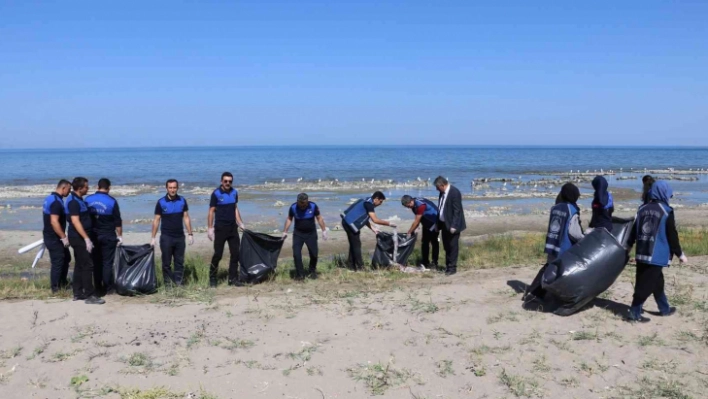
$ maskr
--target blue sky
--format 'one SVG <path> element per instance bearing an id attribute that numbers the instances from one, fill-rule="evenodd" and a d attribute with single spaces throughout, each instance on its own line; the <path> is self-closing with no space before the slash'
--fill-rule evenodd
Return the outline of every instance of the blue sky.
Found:
<path id="1" fill-rule="evenodd" d="M 62 2 L 0 1 L 0 148 L 152 146 L 393 144 L 546 145 L 708 145 L 708 1 L 501 1 L 215 2 Z"/>

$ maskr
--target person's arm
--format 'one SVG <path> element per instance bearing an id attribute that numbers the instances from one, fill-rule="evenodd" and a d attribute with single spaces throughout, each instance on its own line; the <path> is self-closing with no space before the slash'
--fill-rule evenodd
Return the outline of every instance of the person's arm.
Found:
<path id="1" fill-rule="evenodd" d="M 420 215 L 416 215 L 414 220 L 412 224 L 407 233 L 408 234 L 410 235 L 413 234 L 418 227 L 421 221 L 423 215 L 419 214 Z"/>
<path id="2" fill-rule="evenodd" d="M 667 218 L 666 227 L 666 233 L 669 246 L 671 254 L 672 254 L 678 257 L 685 257 L 679 241 L 679 237 L 675 222 L 675 217 L 672 211 Z"/>
<path id="3" fill-rule="evenodd" d="M 119 208 L 118 202 L 116 201 L 114 205 L 113 212 L 114 221 L 115 223 L 116 233 L 118 237 L 122 237 L 122 221 L 121 214 Z"/>
<path id="4" fill-rule="evenodd" d="M 292 216 L 288 215 L 288 216 L 286 219 L 283 230 L 283 236 L 287 236 L 288 231 L 292 222 L 293 218 Z"/>
<path id="5" fill-rule="evenodd" d="M 630 230 L 627 241 L 627 251 L 629 252 L 633 246 L 636 241 L 636 237 L 637 225 L 639 219 L 638 214 L 635 216 L 635 220 Z"/>
<path id="6" fill-rule="evenodd" d="M 83 228 L 80 218 L 80 205 L 75 201 L 70 202 L 68 207 L 71 220 L 74 228 L 77 232 L 85 241 L 90 239 L 87 233 Z"/>
<path id="7" fill-rule="evenodd" d="M 370 222 L 371 221 L 376 224 L 387 226 L 391 226 L 391 222 L 380 219 L 376 216 L 375 212 L 369 212 L 368 214 L 370 218 Z"/>
<path id="8" fill-rule="evenodd" d="M 160 223 L 161 219 L 161 215 L 159 214 L 155 214 L 153 219 L 152 226 L 151 238 L 155 240 L 156 236 Z"/>
<path id="9" fill-rule="evenodd" d="M 235 216 L 237 224 L 242 230 L 245 229 L 244 224 L 241 217 L 240 211 L 237 204 L 235 206 Z"/>
<path id="10" fill-rule="evenodd" d="M 193 235 L 192 227 L 191 224 L 191 220 L 188 211 L 184 211 L 183 216 L 183 218 L 184 224 L 187 230 L 188 235 Z"/>
<path id="11" fill-rule="evenodd" d="M 50 208 L 50 222 L 53 230 L 57 235 L 60 239 L 64 239 L 66 236 L 65 231 L 61 227 L 59 220 L 60 216 L 64 211 L 62 206 L 60 202 L 54 201 Z"/>
<path id="12" fill-rule="evenodd" d="M 569 225 L 569 229 L 568 233 L 570 238 L 573 243 L 576 243 L 581 240 L 584 236 L 580 222 L 579 216 L 577 214 L 572 216 Z"/>
<path id="13" fill-rule="evenodd" d="M 320 226 L 322 231 L 325 232 L 326 230 L 326 226 L 323 217 L 320 215 L 316 215 L 317 221 Z"/>
<path id="14" fill-rule="evenodd" d="M 450 223 L 450 232 L 454 233 L 459 230 L 460 226 L 460 221 L 463 216 L 462 203 L 461 195 L 459 191 L 455 189 L 455 192 L 450 194 L 454 194 L 450 200 L 450 204 L 451 208 L 450 217 L 452 220 L 448 223 Z"/>

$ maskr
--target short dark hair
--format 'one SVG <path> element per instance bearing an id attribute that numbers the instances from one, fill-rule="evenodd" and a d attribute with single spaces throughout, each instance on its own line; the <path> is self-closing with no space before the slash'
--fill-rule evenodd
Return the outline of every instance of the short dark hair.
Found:
<path id="1" fill-rule="evenodd" d="M 107 178 L 101 178 L 98 182 L 98 188 L 101 189 L 107 190 L 108 189 L 111 187 L 111 183 L 109 179 Z"/>
<path id="2" fill-rule="evenodd" d="M 307 194 L 303 192 L 297 195 L 297 202 L 304 202 L 309 200 L 309 198 Z"/>
<path id="3" fill-rule="evenodd" d="M 384 194 L 380 191 L 373 192 L 372 199 L 377 199 L 386 200 L 386 198 Z"/>
<path id="4" fill-rule="evenodd" d="M 233 181 L 233 177 L 232 173 L 231 173 L 227 171 L 228 172 L 223 172 L 221 176 L 222 181 L 224 177 L 231 177 Z"/>
<path id="5" fill-rule="evenodd" d="M 84 177 L 75 177 L 72 182 L 72 187 L 74 191 L 78 191 L 80 189 L 84 187 L 84 185 L 88 184 L 88 179 Z"/>
<path id="6" fill-rule="evenodd" d="M 405 206 L 409 204 L 413 199 L 410 195 L 403 195 L 401 199 L 401 202 L 403 206 Z"/>
<path id="7" fill-rule="evenodd" d="M 165 184 L 165 185 L 167 188 L 170 183 L 177 183 L 177 184 L 179 188 L 179 184 L 177 179 L 168 179 Z"/>
<path id="8" fill-rule="evenodd" d="M 70 184 L 72 183 L 65 179 L 62 179 L 58 182 L 57 187 L 57 188 L 61 188 L 67 185 L 72 185 Z"/>
<path id="9" fill-rule="evenodd" d="M 656 181 L 655 180 L 652 175 L 644 175 L 642 178 L 642 182 L 646 184 L 652 184 Z"/>
<path id="10" fill-rule="evenodd" d="M 446 185 L 448 184 L 448 180 L 444 177 L 442 176 L 438 176 L 434 181 L 434 186 L 441 186 Z"/>

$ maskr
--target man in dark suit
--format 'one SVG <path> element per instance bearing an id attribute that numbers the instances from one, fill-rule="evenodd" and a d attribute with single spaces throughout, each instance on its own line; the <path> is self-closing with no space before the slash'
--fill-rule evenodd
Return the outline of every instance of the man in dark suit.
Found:
<path id="1" fill-rule="evenodd" d="M 449 183 L 444 177 L 438 176 L 434 182 L 435 187 L 440 193 L 438 207 L 439 208 L 437 226 L 438 224 L 438 230 L 442 232 L 442 240 L 444 249 L 446 253 L 446 269 L 445 274 L 449 276 L 456 273 L 459 248 L 459 240 L 460 234 L 466 227 L 462 205 L 462 197 L 460 191 Z"/>

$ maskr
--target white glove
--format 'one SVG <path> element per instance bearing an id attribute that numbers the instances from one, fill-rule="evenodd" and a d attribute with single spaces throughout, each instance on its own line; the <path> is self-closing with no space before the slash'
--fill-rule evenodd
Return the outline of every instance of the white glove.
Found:
<path id="1" fill-rule="evenodd" d="M 287 238 L 288 234 L 287 232 L 283 232 L 282 235 L 282 240 L 285 240 Z"/>
<path id="2" fill-rule="evenodd" d="M 389 227 L 394 228 L 398 227 L 397 226 L 395 223 L 389 222 Z"/>
<path id="3" fill-rule="evenodd" d="M 67 236 L 64 236 L 66 237 L 60 239 L 64 247 L 67 248 L 70 246 L 69 240 Z"/>
<path id="4" fill-rule="evenodd" d="M 189 234 L 191 235 L 188 235 L 188 243 L 189 245 L 193 245 L 194 243 L 194 239 L 193 235 Z"/>
<path id="5" fill-rule="evenodd" d="M 324 241 L 327 241 L 328 239 L 328 229 L 326 229 L 322 231 L 322 237 Z"/>
<path id="6" fill-rule="evenodd" d="M 594 229 L 595 228 L 587 228 L 589 229 L 585 230 L 584 235 L 587 235 L 591 233 Z"/>
<path id="7" fill-rule="evenodd" d="M 243 231 L 247 230 L 246 229 L 244 224 L 242 223 L 241 223 L 237 226 Z"/>
<path id="8" fill-rule="evenodd" d="M 122 236 L 118 236 L 117 238 L 118 242 L 117 241 L 117 246 L 121 246 L 123 242 Z"/>
<path id="9" fill-rule="evenodd" d="M 156 243 L 156 238 L 154 237 L 152 237 L 150 244 L 151 247 L 155 247 Z"/>
<path id="10" fill-rule="evenodd" d="M 377 236 L 380 232 L 377 228 L 373 227 L 371 229 Z"/>
<path id="11" fill-rule="evenodd" d="M 88 238 L 85 239 L 86 248 L 89 253 L 91 253 L 94 248 L 94 243 L 93 245 L 92 241 Z"/>
<path id="12" fill-rule="evenodd" d="M 208 228 L 207 234 L 210 241 L 214 241 L 215 236 L 214 233 L 214 228 Z"/>
<path id="13" fill-rule="evenodd" d="M 451 234 L 455 234 L 457 230 L 454 228 L 450 228 L 450 232 Z"/>
<path id="14" fill-rule="evenodd" d="M 682 254 L 680 258 L 678 259 L 680 259 L 680 263 L 686 263 L 688 262 L 688 258 L 684 255 L 686 254 Z"/>

